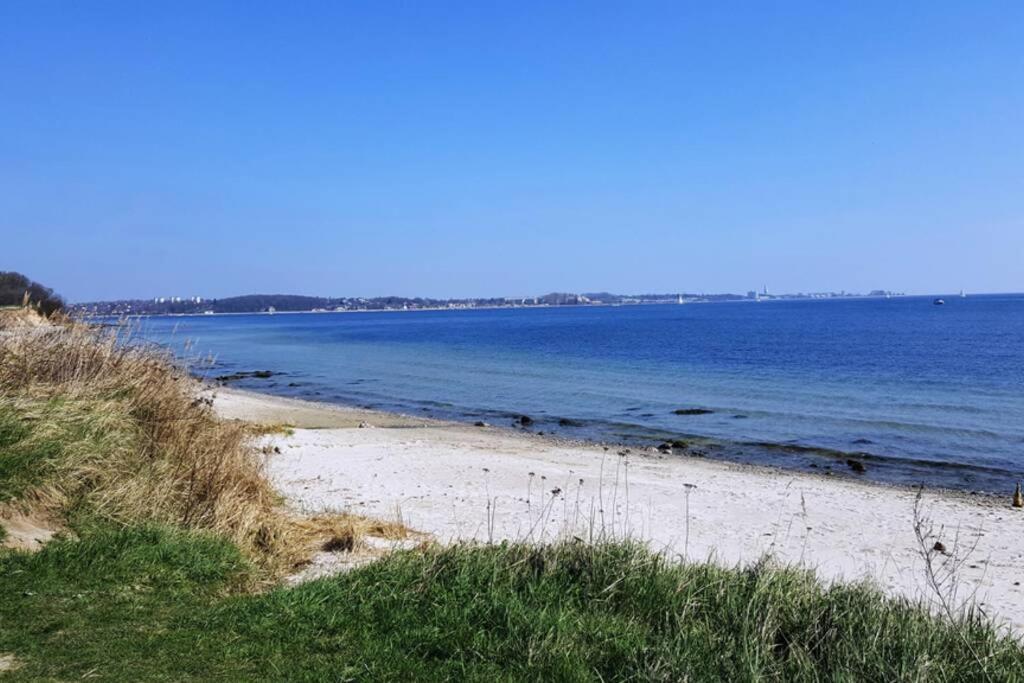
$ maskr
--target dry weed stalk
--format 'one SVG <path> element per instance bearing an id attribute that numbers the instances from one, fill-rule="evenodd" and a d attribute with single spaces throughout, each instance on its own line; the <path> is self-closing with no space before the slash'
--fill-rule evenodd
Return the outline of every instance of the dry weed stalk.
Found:
<path id="1" fill-rule="evenodd" d="M 976 603 L 977 586 L 967 595 L 961 596 L 961 573 L 977 549 L 980 532 L 970 544 L 962 542 L 959 526 L 953 533 L 952 545 L 948 546 L 941 540 L 945 531 L 944 525 L 936 525 L 926 514 L 923 508 L 923 488 L 918 488 L 913 507 L 913 528 L 923 562 L 926 582 L 937 606 L 955 627 L 961 639 L 986 675 L 986 680 L 990 680 L 983 661 L 959 626 L 962 622 L 970 618 L 975 611 L 984 615 L 984 611 Z"/>

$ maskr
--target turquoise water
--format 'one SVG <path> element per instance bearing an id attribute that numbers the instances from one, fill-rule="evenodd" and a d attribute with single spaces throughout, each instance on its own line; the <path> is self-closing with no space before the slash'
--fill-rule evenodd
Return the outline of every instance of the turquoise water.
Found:
<path id="1" fill-rule="evenodd" d="M 1004 491 L 1024 475 L 1024 295 L 945 297 L 945 306 L 934 306 L 930 297 L 641 306 L 147 318 L 140 323 L 143 337 L 172 346 L 201 375 L 212 377 L 238 371 L 270 370 L 281 375 L 235 382 L 236 386 L 277 394 L 508 426 L 519 413 L 534 418 L 530 429 L 572 437 L 650 446 L 669 438 L 689 439 L 703 455 L 907 483 L 922 483 L 986 491 Z M 864 474 L 854 474 L 845 461 L 852 457 L 867 466 Z M 702 408 L 713 412 L 699 415 L 675 415 L 677 409 Z M 213 357 L 213 365 L 198 363 L 198 357 Z"/>

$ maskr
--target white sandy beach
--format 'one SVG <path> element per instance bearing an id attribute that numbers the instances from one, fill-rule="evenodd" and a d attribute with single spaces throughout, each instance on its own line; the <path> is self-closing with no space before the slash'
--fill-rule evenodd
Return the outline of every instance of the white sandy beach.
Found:
<path id="1" fill-rule="evenodd" d="M 629 535 L 676 556 L 732 564 L 753 562 L 768 553 L 779 561 L 812 566 L 823 580 L 871 579 L 888 593 L 930 599 L 921 551 L 914 532 L 915 491 L 836 478 L 653 453 L 568 443 L 502 428 L 479 427 L 218 389 L 214 405 L 224 417 L 295 425 L 294 435 L 270 437 L 281 452 L 270 456 L 269 469 L 278 488 L 296 508 L 311 512 L 343 510 L 385 519 L 396 519 L 443 542 L 458 540 L 549 540 L 563 536 Z M 947 551 L 967 547 L 960 577 L 960 598 L 975 594 L 979 607 L 1002 622 L 1024 632 L 1024 510 L 1011 508 L 1009 500 L 939 491 L 923 493 L 923 513 L 933 520 Z"/>

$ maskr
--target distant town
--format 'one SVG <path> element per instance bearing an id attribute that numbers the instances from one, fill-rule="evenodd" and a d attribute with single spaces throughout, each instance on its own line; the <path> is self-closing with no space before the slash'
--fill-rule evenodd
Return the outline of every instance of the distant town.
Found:
<path id="1" fill-rule="evenodd" d="M 248 295 L 224 298 L 186 297 L 177 296 L 78 303 L 70 307 L 75 313 L 90 316 L 156 315 L 205 315 L 242 313 L 381 311 L 574 306 L 677 304 L 730 301 L 753 301 L 902 296 L 901 293 L 875 289 L 867 294 L 839 292 L 776 294 L 763 287 L 761 291 L 750 290 L 745 294 L 718 294 L 688 293 L 624 295 L 605 292 L 577 293 L 550 293 L 541 296 L 455 299 L 413 298 L 394 296 L 368 298 L 358 297 L 319 297 L 296 295 Z"/>

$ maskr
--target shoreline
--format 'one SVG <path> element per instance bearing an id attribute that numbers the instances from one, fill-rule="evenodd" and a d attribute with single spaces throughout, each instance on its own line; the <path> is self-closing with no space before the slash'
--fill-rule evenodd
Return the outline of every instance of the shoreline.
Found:
<path id="1" fill-rule="evenodd" d="M 839 473 L 734 459 L 727 456 L 690 455 L 684 452 L 660 452 L 655 445 L 574 437 L 549 431 L 538 431 L 487 422 L 485 428 L 468 419 L 462 420 L 386 409 L 361 406 L 357 404 L 281 395 L 249 388 L 222 385 L 206 380 L 201 380 L 205 392 L 249 398 L 253 401 L 247 408 L 257 417 L 229 416 L 234 418 L 257 422 L 274 415 L 282 416 L 282 420 L 265 419 L 268 424 L 276 422 L 302 429 L 326 429 L 355 427 L 360 420 L 389 428 L 420 428 L 427 427 L 461 429 L 475 432 L 483 429 L 556 448 L 606 449 L 610 452 L 624 450 L 635 456 L 667 460 L 703 461 L 741 472 L 763 473 L 815 480 L 849 482 L 860 486 L 898 491 L 915 496 L 919 489 L 931 494 L 1005 507 L 1004 502 L 1010 499 L 1011 489 L 1005 494 L 988 491 L 927 484 L 914 484 L 891 480 L 863 477 L 840 471 Z M 737 444 L 784 450 L 836 452 L 846 457 L 882 458 L 869 453 L 834 451 L 828 448 L 742 442 Z M 696 435 L 685 435 L 696 443 L 722 447 L 717 439 Z M 287 423 L 297 417 L 299 424 Z"/>
<path id="2" fill-rule="evenodd" d="M 697 299 L 687 300 L 682 304 L 671 301 L 661 301 L 614 303 L 504 305 L 449 307 L 424 307 L 409 309 L 390 308 L 376 309 L 310 310 L 229 312 L 163 313 L 83 314 L 83 319 L 98 318 L 202 317 L 256 315 L 318 314 L 337 313 L 407 313 L 421 311 L 452 311 L 536 309 L 587 308 L 610 308 L 640 306 L 671 306 L 697 304 L 756 303 L 820 301 L 845 301 L 871 299 L 928 298 L 943 296 L 953 298 L 955 294 L 900 294 L 889 297 L 865 294 L 829 297 L 797 296 L 779 296 L 760 299 L 738 298 L 734 299 L 706 300 Z M 1011 295 L 1016 293 L 976 293 L 971 296 L 988 296 Z M 71 304 L 73 308 L 84 304 Z"/>
<path id="3" fill-rule="evenodd" d="M 843 450 L 835 447 L 795 443 L 732 439 L 705 435 L 679 428 L 673 430 L 636 423 L 583 420 L 566 415 L 532 414 L 530 426 L 517 425 L 520 412 L 422 406 L 419 412 L 409 412 L 408 406 L 392 405 L 381 407 L 361 404 L 356 397 L 325 399 L 319 393 L 281 391 L 275 382 L 265 385 L 265 390 L 252 387 L 252 379 L 220 384 L 205 374 L 194 374 L 207 387 L 317 404 L 322 406 L 392 415 L 402 415 L 467 426 L 480 422 L 512 433 L 547 438 L 556 444 L 563 443 L 584 446 L 602 446 L 639 452 L 653 452 L 673 442 L 685 443 L 661 453 L 676 458 L 701 458 L 743 466 L 849 480 L 915 491 L 922 487 L 927 490 L 955 492 L 966 496 L 999 499 L 1012 493 L 1012 485 L 1020 478 L 1017 473 L 1005 469 L 935 460 L 925 460 L 854 449 Z M 568 427 L 559 426 L 564 419 L 572 424 Z M 288 372 L 273 371 L 275 375 L 288 376 Z M 1000 488 L 1005 481 L 1008 485 L 1004 492 Z"/>
<path id="4" fill-rule="evenodd" d="M 305 512 L 348 511 L 384 519 L 398 519 L 442 542 L 522 540 L 542 542 L 562 538 L 631 537 L 673 556 L 728 565 L 753 563 L 766 554 L 781 562 L 813 567 L 823 581 L 869 579 L 889 594 L 929 600 L 922 550 L 914 534 L 915 488 L 706 458 L 684 457 L 575 441 L 500 427 L 474 425 L 216 387 L 207 387 L 221 416 L 271 424 L 294 424 L 294 434 L 263 437 L 281 452 L 268 456 L 270 476 L 290 505 Z M 1018 632 L 1024 631 L 1024 617 L 1016 607 L 1024 603 L 1020 574 L 1024 553 L 1017 542 L 1024 534 L 1024 512 L 1011 508 L 1007 498 L 945 489 L 923 489 L 923 513 L 935 522 L 938 536 L 952 554 L 967 546 L 960 578 L 962 595 L 976 595 L 979 606 Z"/>

